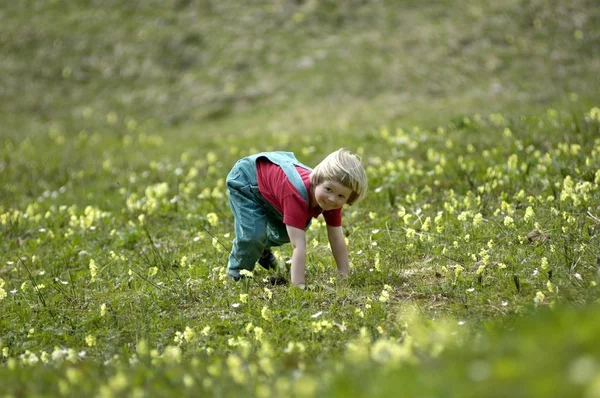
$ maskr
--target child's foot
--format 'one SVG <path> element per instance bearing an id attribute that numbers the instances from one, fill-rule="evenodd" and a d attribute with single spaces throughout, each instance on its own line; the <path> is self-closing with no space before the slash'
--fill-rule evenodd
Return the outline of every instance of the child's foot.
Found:
<path id="1" fill-rule="evenodd" d="M 278 262 L 276 258 L 273 254 L 270 249 L 266 248 L 263 252 L 261 256 L 258 261 L 259 265 L 268 270 L 273 270 L 277 269 L 278 265 Z"/>

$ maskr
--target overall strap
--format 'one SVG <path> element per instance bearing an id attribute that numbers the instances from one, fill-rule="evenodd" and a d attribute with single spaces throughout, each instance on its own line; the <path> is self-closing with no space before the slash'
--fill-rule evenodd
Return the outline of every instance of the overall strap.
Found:
<path id="1" fill-rule="evenodd" d="M 299 166 L 308 170 L 312 170 L 313 169 L 303 164 L 297 160 L 292 152 L 274 151 L 276 152 L 264 152 L 254 155 L 248 157 L 255 162 L 258 158 L 265 157 L 271 162 L 280 166 L 290 181 L 305 200 L 310 207 L 310 199 L 304 183 L 298 171 L 295 166 Z"/>

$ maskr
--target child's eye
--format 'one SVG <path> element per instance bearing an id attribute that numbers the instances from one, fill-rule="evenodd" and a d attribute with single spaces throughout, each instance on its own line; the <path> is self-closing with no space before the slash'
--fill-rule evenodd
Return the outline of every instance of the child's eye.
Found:
<path id="1" fill-rule="evenodd" d="M 332 191 L 331 190 L 331 188 L 327 187 L 325 187 L 325 190 L 328 192 Z"/>

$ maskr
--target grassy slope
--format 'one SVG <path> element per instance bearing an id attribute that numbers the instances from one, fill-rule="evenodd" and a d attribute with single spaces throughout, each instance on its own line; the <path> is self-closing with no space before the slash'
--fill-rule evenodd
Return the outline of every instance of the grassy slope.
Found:
<path id="1" fill-rule="evenodd" d="M 307 2 L 299 6 L 291 2 L 257 2 L 241 7 L 236 2 L 196 1 L 113 1 L 93 2 L 86 6 L 62 2 L 28 1 L 6 5 L 0 13 L 2 25 L 0 44 L 4 58 L 0 70 L 3 80 L 1 95 L 2 136 L 23 136 L 46 130 L 48 123 L 55 123 L 70 134 L 82 129 L 106 131 L 105 117 L 110 111 L 142 121 L 152 120 L 157 129 L 176 134 L 181 129 L 191 134 L 252 133 L 287 130 L 301 132 L 336 130 L 360 132 L 374 125 L 391 122 L 403 124 L 442 123 L 459 114 L 498 112 L 523 113 L 568 103 L 568 93 L 577 93 L 583 101 L 598 97 L 599 40 L 597 3 L 587 0 L 570 2 L 516 1 L 501 2 L 479 1 L 459 8 L 445 1 L 429 2 L 354 1 L 341 6 L 332 1 Z M 575 39 L 580 30 L 583 40 Z"/>
<path id="2" fill-rule="evenodd" d="M 559 2 L 525 1 L 471 3 L 462 9 L 443 2 L 356 2 L 339 5 L 332 1 L 295 5 L 290 2 L 257 2 L 241 7 L 235 2 L 197 1 L 141 2 L 115 1 L 91 2 L 85 6 L 78 3 L 34 1 L 12 3 L 0 9 L 0 47 L 3 57 L 0 67 L 0 136 L 8 150 L 25 137 L 39 137 L 41 146 L 49 131 L 70 140 L 82 132 L 100 134 L 107 150 L 132 128 L 169 137 L 169 144 L 156 150 L 171 161 L 185 149 L 196 148 L 195 157 L 204 153 L 223 137 L 253 137 L 266 132 L 318 133 L 337 132 L 362 136 L 382 125 L 435 127 L 473 113 L 539 114 L 549 107 L 587 111 L 598 96 L 599 42 L 599 9 L 594 1 Z M 52 185 L 56 190 L 68 180 L 69 170 L 93 167 L 100 157 L 87 153 L 83 144 L 74 151 L 49 145 L 43 154 L 29 153 L 35 158 L 42 156 L 43 162 L 29 162 L 25 156 L 11 161 L 16 176 L 34 197 Z M 119 160 L 118 164 L 144 165 L 148 156 L 137 152 Z M 14 200 L 8 188 L 14 178 L 0 189 L 6 201 Z M 270 144 L 263 140 L 258 149 Z"/>

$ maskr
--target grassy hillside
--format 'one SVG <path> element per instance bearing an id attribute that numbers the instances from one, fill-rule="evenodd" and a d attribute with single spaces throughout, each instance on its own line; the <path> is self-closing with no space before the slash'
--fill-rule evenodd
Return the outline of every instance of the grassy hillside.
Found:
<path id="1" fill-rule="evenodd" d="M 233 1 L 112 1 L 85 2 L 33 1 L 7 3 L 0 12 L 0 49 L 4 57 L 0 64 L 2 136 L 20 137 L 46 131 L 50 123 L 73 135 L 81 130 L 110 132 L 105 119 L 113 111 L 117 118 L 129 117 L 175 135 L 184 129 L 189 135 L 240 134 L 280 131 L 309 132 L 334 130 L 358 132 L 388 122 L 404 125 L 444 122 L 461 114 L 502 112 L 523 113 L 570 104 L 571 99 L 588 103 L 599 96 L 600 7 L 592 0 L 558 1 L 477 1 L 458 6 L 452 2 L 376 1 L 257 1 L 242 5 Z"/>

